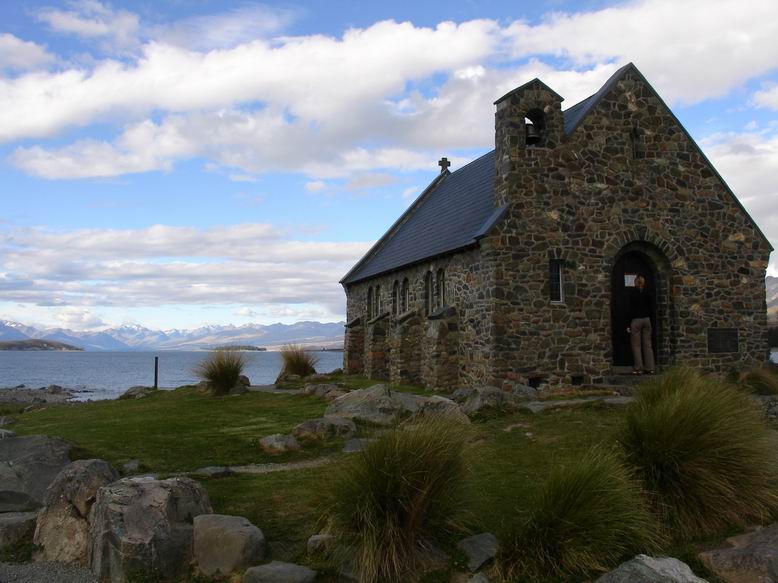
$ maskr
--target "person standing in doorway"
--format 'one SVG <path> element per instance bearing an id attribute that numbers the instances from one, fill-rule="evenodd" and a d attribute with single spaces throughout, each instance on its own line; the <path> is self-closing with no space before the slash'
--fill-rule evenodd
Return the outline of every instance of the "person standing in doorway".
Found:
<path id="1" fill-rule="evenodd" d="M 646 289 L 646 279 L 641 275 L 637 275 L 634 282 L 635 287 L 631 289 L 628 300 L 630 325 L 627 330 L 630 335 L 631 347 L 634 359 L 634 367 L 633 374 L 654 374 L 655 370 L 654 354 L 652 344 L 652 327 L 651 316 L 654 312 L 654 303 L 650 293 Z"/>

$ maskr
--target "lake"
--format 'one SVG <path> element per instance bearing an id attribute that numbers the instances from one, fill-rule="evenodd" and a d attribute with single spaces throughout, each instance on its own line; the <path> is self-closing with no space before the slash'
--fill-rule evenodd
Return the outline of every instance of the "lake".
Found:
<path id="1" fill-rule="evenodd" d="M 42 351 L 0 351 L 0 388 L 14 387 L 23 384 L 29 388 L 38 388 L 54 384 L 77 390 L 79 400 L 115 398 L 132 386 L 142 385 L 151 386 L 154 380 L 154 357 L 159 355 L 159 384 L 162 389 L 200 382 L 194 373 L 197 366 L 209 353 L 192 351 L 170 352 L 76 352 Z M 244 352 L 247 362 L 245 373 L 254 385 L 269 384 L 274 382 L 281 368 L 281 356 L 279 352 Z M 326 373 L 342 366 L 343 353 L 338 351 L 316 351 L 315 355 L 320 359 L 316 368 L 318 372 Z"/>

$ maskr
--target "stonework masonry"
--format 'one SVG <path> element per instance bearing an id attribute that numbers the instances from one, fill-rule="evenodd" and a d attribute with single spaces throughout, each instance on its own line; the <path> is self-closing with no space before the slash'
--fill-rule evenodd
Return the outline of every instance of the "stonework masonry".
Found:
<path id="1" fill-rule="evenodd" d="M 771 246 L 664 103 L 634 67 L 626 67 L 571 132 L 566 132 L 560 97 L 537 79 L 500 99 L 496 105 L 494 207 L 507 209 L 491 230 L 471 246 L 346 285 L 348 318 L 344 363 L 347 372 L 441 388 L 492 383 L 509 389 L 514 383 L 536 384 L 601 383 L 614 369 L 613 273 L 618 260 L 628 253 L 641 256 L 651 268 L 656 291 L 656 353 L 660 367 L 681 363 L 716 371 L 763 362 L 768 352 L 764 279 Z M 427 311 L 425 277 L 445 270 L 444 290 L 433 290 L 445 303 Z M 409 280 L 408 310 L 397 314 L 391 297 L 395 282 Z M 562 301 L 551 301 L 549 268 L 552 259 L 561 264 Z M 368 319 L 367 292 L 380 285 L 383 313 Z M 526 144 L 527 118 L 543 133 L 538 144 Z M 715 334 L 728 334 L 729 348 L 715 348 Z"/>

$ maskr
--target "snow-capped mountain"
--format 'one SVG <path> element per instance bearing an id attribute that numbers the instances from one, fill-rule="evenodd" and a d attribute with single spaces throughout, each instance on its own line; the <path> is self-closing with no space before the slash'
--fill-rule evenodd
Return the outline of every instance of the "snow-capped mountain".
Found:
<path id="1" fill-rule="evenodd" d="M 15 322 L 0 321 L 0 341 L 9 340 L 41 339 L 62 342 L 88 350 L 119 351 L 142 350 L 195 350 L 233 344 L 271 347 L 291 343 L 332 348 L 343 346 L 343 323 L 300 322 L 289 325 L 281 324 L 261 325 L 257 324 L 213 326 L 206 326 L 191 330 L 154 330 L 134 324 L 97 331 L 78 331 L 60 328 L 39 329 Z"/>
<path id="2" fill-rule="evenodd" d="M 778 321 L 778 277 L 768 276 L 766 280 L 768 318 L 772 321 Z"/>

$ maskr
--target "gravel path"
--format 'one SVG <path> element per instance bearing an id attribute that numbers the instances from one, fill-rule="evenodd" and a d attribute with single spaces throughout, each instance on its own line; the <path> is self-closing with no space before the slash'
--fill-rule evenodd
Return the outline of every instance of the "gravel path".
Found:
<path id="1" fill-rule="evenodd" d="M 88 569 L 74 567 L 52 562 L 32 562 L 18 564 L 0 563 L 0 583 L 98 583 L 98 581 Z"/>

